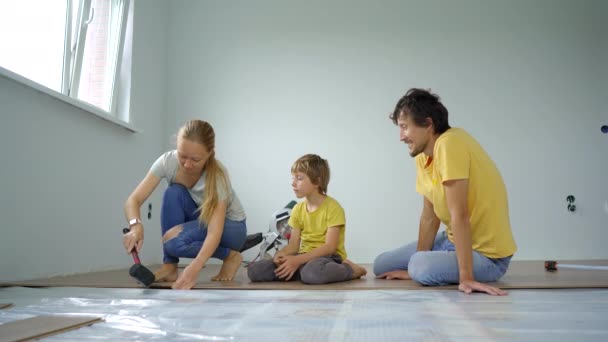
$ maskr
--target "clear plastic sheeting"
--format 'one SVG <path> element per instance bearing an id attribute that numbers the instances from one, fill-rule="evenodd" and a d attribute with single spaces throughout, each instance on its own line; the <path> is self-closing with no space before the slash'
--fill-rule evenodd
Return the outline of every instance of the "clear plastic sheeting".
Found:
<path id="1" fill-rule="evenodd" d="M 41 315 L 58 314 L 89 315 L 104 318 L 104 322 L 49 337 L 44 340 L 79 341 L 98 340 L 127 341 L 148 340 L 181 341 L 420 341 L 538 341 L 543 339 L 565 341 L 608 341 L 608 290 L 512 290 L 507 297 L 496 297 L 480 294 L 467 295 L 456 291 L 323 291 L 203 290 L 185 291 L 138 289 L 54 288 L 11 288 L 0 288 L 0 302 L 15 304 L 12 308 L 0 310 L 0 323 Z"/>

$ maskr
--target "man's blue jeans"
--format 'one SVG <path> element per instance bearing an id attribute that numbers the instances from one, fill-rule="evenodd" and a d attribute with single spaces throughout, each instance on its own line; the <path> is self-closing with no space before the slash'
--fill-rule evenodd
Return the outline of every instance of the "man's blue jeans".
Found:
<path id="1" fill-rule="evenodd" d="M 459 269 L 454 245 L 449 241 L 446 231 L 438 232 L 431 251 L 425 251 L 417 252 L 417 241 L 379 255 L 374 262 L 374 272 L 377 276 L 390 271 L 399 270 L 406 270 L 413 280 L 421 284 L 434 286 L 438 285 L 459 284 Z M 481 282 L 495 282 L 505 274 L 510 262 L 511 256 L 495 259 L 489 258 L 478 252 L 472 251 L 474 280 Z"/>
<path id="2" fill-rule="evenodd" d="M 173 183 L 169 186 L 164 193 L 161 212 L 161 227 L 163 236 L 170 229 L 180 224 L 184 228 L 177 236 L 165 242 L 163 246 L 164 253 L 163 262 L 177 264 L 180 257 L 195 258 L 198 254 L 202 246 L 207 234 L 207 225 L 198 221 L 199 212 L 196 204 L 191 197 L 186 187 L 180 184 Z M 228 256 L 230 250 L 234 250 L 239 251 L 246 239 L 247 231 L 245 220 L 241 221 L 236 221 L 225 219 L 221 240 L 219 245 L 212 257 L 223 260 Z"/>

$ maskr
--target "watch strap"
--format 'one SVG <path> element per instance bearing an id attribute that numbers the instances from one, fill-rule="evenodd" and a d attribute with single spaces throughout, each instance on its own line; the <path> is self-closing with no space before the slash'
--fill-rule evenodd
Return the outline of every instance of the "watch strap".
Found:
<path id="1" fill-rule="evenodd" d="M 142 224 L 142 221 L 140 219 L 136 218 L 129 220 L 128 225 L 129 223 L 129 228 L 133 227 L 133 226 L 138 224 Z"/>

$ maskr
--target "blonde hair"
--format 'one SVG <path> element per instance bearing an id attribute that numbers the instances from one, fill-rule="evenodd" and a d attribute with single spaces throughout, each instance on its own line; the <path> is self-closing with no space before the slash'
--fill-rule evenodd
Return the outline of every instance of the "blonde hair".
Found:
<path id="1" fill-rule="evenodd" d="M 327 160 L 320 157 L 320 156 L 313 154 L 306 154 L 295 161 L 291 168 L 291 173 L 302 172 L 308 176 L 313 184 L 318 186 L 319 191 L 322 195 L 326 195 L 329 181 L 330 179 L 330 169 Z"/>
<path id="2" fill-rule="evenodd" d="M 215 134 L 213 128 L 208 122 L 200 120 L 190 120 L 183 125 L 178 132 L 178 137 L 202 144 L 206 148 L 210 155 L 203 168 L 206 173 L 205 180 L 204 199 L 201 205 L 198 209 L 200 213 L 198 221 L 208 223 L 218 203 L 218 179 L 219 181 L 219 186 L 223 186 L 226 193 L 228 189 L 228 185 L 227 176 L 215 158 Z"/>

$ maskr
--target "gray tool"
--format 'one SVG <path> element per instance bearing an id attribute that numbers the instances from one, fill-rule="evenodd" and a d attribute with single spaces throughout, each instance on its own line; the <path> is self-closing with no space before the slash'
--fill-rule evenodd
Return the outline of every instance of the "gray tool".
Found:
<path id="1" fill-rule="evenodd" d="M 556 261 L 548 260 L 550 261 L 545 261 L 545 269 L 550 272 L 554 272 L 558 270 L 559 269 L 574 269 L 595 270 L 608 270 L 608 266 L 591 265 L 571 264 L 565 264 L 559 263 Z"/>

